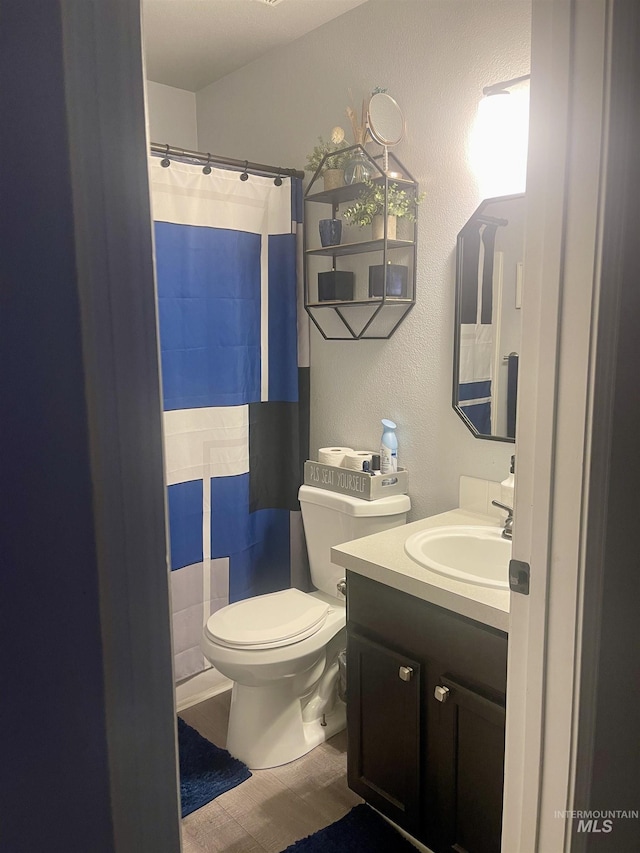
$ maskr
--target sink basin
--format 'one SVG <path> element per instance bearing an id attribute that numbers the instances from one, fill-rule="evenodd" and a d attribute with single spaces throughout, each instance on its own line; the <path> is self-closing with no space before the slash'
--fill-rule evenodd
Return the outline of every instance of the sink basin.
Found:
<path id="1" fill-rule="evenodd" d="M 405 543 L 405 550 L 410 558 L 431 571 L 444 575 L 456 580 L 483 586 L 507 590 L 509 586 L 508 577 L 508 568 L 511 555 L 511 542 L 503 537 L 501 528 L 486 526 L 446 526 L 424 530 L 410 536 Z"/>

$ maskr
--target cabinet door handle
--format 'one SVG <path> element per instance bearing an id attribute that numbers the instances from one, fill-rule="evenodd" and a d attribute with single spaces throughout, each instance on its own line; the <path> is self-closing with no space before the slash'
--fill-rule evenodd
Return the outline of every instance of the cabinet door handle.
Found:
<path id="1" fill-rule="evenodd" d="M 437 685 L 434 691 L 434 695 L 437 700 L 442 703 L 446 702 L 450 692 L 449 688 L 445 686 Z"/>
<path id="2" fill-rule="evenodd" d="M 406 666 L 400 666 L 398 673 L 400 679 L 406 682 L 410 681 L 413 675 L 413 668 Z"/>

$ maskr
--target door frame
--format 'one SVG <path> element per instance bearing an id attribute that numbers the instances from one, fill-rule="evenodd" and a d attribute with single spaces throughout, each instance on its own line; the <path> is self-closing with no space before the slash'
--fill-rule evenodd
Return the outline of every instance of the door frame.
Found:
<path id="1" fill-rule="evenodd" d="M 607 145 L 606 122 L 612 0 L 533 1 L 531 112 L 528 219 L 520 405 L 516 443 L 518 455 L 514 557 L 531 563 L 531 595 L 512 597 L 507 709 L 503 850 L 523 853 L 569 849 L 570 822 L 556 819 L 554 810 L 571 808 L 576 771 L 576 738 L 581 652 L 581 619 L 593 405 L 595 322 L 597 318 L 604 192 L 603 163 Z M 88 284 L 83 290 L 86 351 L 86 383 L 91 392 L 95 472 L 106 471 L 102 482 L 126 499 L 132 481 L 118 465 L 137 440 L 139 424 L 99 420 L 101 398 L 125 403 L 158 381 L 153 291 L 120 287 L 114 274 L 103 276 L 98 290 L 100 262 L 115 270 L 140 271 L 148 284 L 152 261 L 150 218 L 138 214 L 149 203 L 145 172 L 134 175 L 132 194 L 139 208 L 132 240 L 122 231 L 110 167 L 115 162 L 138 168 L 148 141 L 139 130 L 144 113 L 139 4 L 62 4 L 68 59 L 72 152 L 89 152 L 100 173 L 76 167 L 73 179 L 78 204 L 95 192 L 91 226 L 105 238 L 89 246 L 82 261 Z M 140 849 L 144 824 L 164 815 L 152 815 L 134 798 L 126 803 L 123 791 L 136 792 L 125 770 L 134 760 L 118 715 L 123 706 L 147 743 L 143 728 L 156 725 L 142 713 L 153 696 L 161 743 L 167 743 L 166 720 L 174 716 L 166 586 L 157 589 L 150 560 L 142 573 L 131 558 L 153 539 L 166 553 L 163 504 L 155 498 L 146 515 L 148 539 L 127 529 L 128 542 L 137 544 L 117 570 L 111 554 L 103 553 L 103 635 L 107 656 L 115 668 L 107 682 L 111 737 L 115 824 L 122 849 Z M 156 588 L 159 604 L 152 626 L 164 650 L 153 672 L 134 603 Z M 122 112 L 123 135 L 105 138 L 105 117 L 82 100 L 82 74 L 90 74 L 101 90 L 96 100 Z M 132 518 L 142 521 L 139 510 L 125 503 L 121 515 L 101 518 L 103 543 Z M 173 789 L 177 814 L 175 743 L 164 768 L 164 787 Z M 162 472 L 162 452 L 156 431 L 145 462 Z M 100 308 L 109 309 L 111 341 L 106 333 L 94 340 Z M 123 331 L 142 336 L 144 353 L 122 340 Z M 603 135 L 592 134 L 605 118 Z M 114 634 L 113 625 L 119 622 L 125 634 Z M 86 108 L 86 119 L 80 120 L 79 104 Z M 109 559 L 117 571 L 108 575 Z"/>
<path id="2" fill-rule="evenodd" d="M 593 648 L 583 643 L 585 578 L 590 554 L 587 540 L 601 479 L 591 479 L 593 427 L 609 417 L 609 400 L 595 402 L 595 360 L 606 358 L 616 341 L 598 337 L 607 153 L 609 142 L 610 69 L 613 53 L 611 34 L 613 0 L 574 0 L 558 3 L 534 0 L 532 24 L 532 73 L 523 331 L 522 375 L 516 443 L 518 458 L 513 557 L 531 564 L 530 595 L 511 595 L 510 644 L 508 671 L 503 850 L 527 853 L 571 850 L 572 821 L 561 813 L 574 810 L 578 764 L 578 723 L 581 713 L 581 673 L 588 671 Z"/>

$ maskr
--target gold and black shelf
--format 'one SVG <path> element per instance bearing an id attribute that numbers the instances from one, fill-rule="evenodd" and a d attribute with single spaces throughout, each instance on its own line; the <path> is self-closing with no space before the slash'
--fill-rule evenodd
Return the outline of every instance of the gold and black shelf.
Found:
<path id="1" fill-rule="evenodd" d="M 352 183 L 332 189 L 321 190 L 324 159 L 313 177 L 305 194 L 304 241 L 304 295 L 305 309 L 323 337 L 328 340 L 389 339 L 415 305 L 416 287 L 417 207 L 415 222 L 398 219 L 398 238 L 388 238 L 386 219 L 382 238 L 359 240 L 362 235 L 370 233 L 370 227 L 347 226 L 343 219 L 343 238 L 338 245 L 320 247 L 318 225 L 321 218 L 342 219 L 343 207 L 356 200 L 366 188 L 365 183 Z M 404 166 L 389 152 L 386 175 L 382 167 L 383 154 L 371 156 L 360 144 L 348 150 L 366 160 L 372 173 L 370 180 L 384 188 L 385 213 L 388 207 L 389 187 L 393 185 L 404 190 L 411 199 L 418 199 L 418 186 Z M 348 299 L 320 298 L 319 283 L 320 276 L 334 276 L 337 283 L 345 278 L 352 283 Z"/>

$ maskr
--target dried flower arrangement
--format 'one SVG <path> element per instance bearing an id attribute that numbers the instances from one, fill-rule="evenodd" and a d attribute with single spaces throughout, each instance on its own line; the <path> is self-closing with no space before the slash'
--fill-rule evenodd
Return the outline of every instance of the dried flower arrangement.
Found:
<path id="1" fill-rule="evenodd" d="M 358 117 L 353 106 L 353 99 L 352 90 L 349 91 L 350 104 L 346 107 L 346 112 L 351 124 L 355 144 L 364 145 L 367 131 L 367 109 L 368 103 L 364 98 L 362 102 L 360 119 L 358 122 Z"/>

